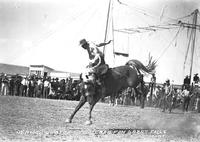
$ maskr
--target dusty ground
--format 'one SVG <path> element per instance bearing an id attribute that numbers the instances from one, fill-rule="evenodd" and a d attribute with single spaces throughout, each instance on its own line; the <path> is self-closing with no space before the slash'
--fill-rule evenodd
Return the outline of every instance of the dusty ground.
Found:
<path id="1" fill-rule="evenodd" d="M 139 107 L 122 107 L 124 106 L 110 107 L 108 104 L 98 103 L 93 110 L 93 125 L 87 126 L 84 124 L 87 119 L 88 113 L 88 104 L 85 105 L 76 115 L 71 124 L 65 124 L 64 122 L 69 116 L 77 104 L 78 102 L 59 100 L 49 100 L 34 98 L 29 98 L 5 96 L 0 96 L 0 141 L 52 141 L 107 141 L 137 141 L 141 142 L 145 141 L 152 142 L 150 141 L 160 142 L 199 141 L 200 139 L 200 124 L 200 114 L 193 113 L 191 112 L 184 114 L 179 110 L 175 110 L 172 114 L 167 113 L 162 113 L 159 109 L 151 108 L 140 109 Z"/>

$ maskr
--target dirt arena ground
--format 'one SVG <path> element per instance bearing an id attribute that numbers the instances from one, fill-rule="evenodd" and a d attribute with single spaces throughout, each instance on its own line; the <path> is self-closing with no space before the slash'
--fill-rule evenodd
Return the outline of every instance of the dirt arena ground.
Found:
<path id="1" fill-rule="evenodd" d="M 98 103 L 93 110 L 93 124 L 88 126 L 84 124 L 87 119 L 88 113 L 88 104 L 85 105 L 77 114 L 74 118 L 72 123 L 68 124 L 64 123 L 66 118 L 71 114 L 78 102 L 74 101 L 56 100 L 33 98 L 14 97 L 8 96 L 0 96 L 0 142 L 7 141 L 5 142 L 15 141 L 44 142 L 53 141 L 57 142 L 62 141 L 117 141 L 124 142 L 122 141 L 153 142 L 183 142 L 194 141 L 199 142 L 200 138 L 200 114 L 191 112 L 183 114 L 180 110 L 175 110 L 170 115 L 168 112 L 162 113 L 158 108 L 150 108 L 140 109 L 139 107 L 129 106 L 120 106 L 112 107 L 107 104 L 102 103 Z"/>

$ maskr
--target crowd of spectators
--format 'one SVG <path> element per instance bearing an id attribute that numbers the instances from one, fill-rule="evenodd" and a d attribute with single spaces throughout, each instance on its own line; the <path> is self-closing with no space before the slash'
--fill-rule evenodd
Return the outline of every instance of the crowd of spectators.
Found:
<path id="1" fill-rule="evenodd" d="M 170 79 L 166 79 L 164 83 L 160 84 L 156 83 L 156 78 L 154 73 L 149 83 L 146 83 L 145 89 L 146 87 L 147 89 L 147 94 L 143 94 L 145 98 L 145 106 L 160 108 L 164 113 L 167 109 L 171 113 L 173 109 L 177 108 L 182 109 L 183 112 L 194 111 L 196 111 L 200 113 L 200 90 L 198 73 L 194 75 L 191 85 L 190 82 L 191 80 L 189 76 L 186 76 L 183 82 L 183 85 L 178 86 L 174 85 L 172 79 L 170 82 Z M 116 104 L 129 105 L 140 105 L 141 103 L 141 96 L 135 93 L 134 89 L 129 87 L 120 94 L 116 101 Z"/>
<path id="2" fill-rule="evenodd" d="M 69 77 L 69 78 L 59 80 L 59 78 L 52 78 L 47 76 L 42 78 L 34 75 L 26 76 L 15 75 L 9 76 L 3 73 L 0 76 L 0 95 L 20 96 L 27 97 L 49 98 L 62 99 L 74 99 L 74 95 L 77 90 L 77 81 L 76 81 Z"/>
<path id="3" fill-rule="evenodd" d="M 59 80 L 58 78 L 52 78 L 47 76 L 42 78 L 34 75 L 28 76 L 23 76 L 17 75 L 9 76 L 2 73 L 0 76 L 0 95 L 20 96 L 27 97 L 48 98 L 53 99 L 57 99 L 80 100 L 80 90 L 79 86 L 80 80 L 76 81 L 69 77 L 69 78 Z M 192 86 L 190 84 L 190 80 L 191 82 L 190 76 L 186 76 L 183 82 L 182 88 L 175 88 L 168 78 L 163 84 L 157 85 L 155 74 L 153 74 L 150 82 L 148 86 L 146 86 L 147 89 L 145 97 L 146 106 L 155 107 L 161 108 L 164 111 L 168 109 L 170 113 L 173 108 L 177 108 L 181 105 L 184 112 L 189 110 L 193 110 L 198 108 L 200 97 L 200 89 L 198 90 L 199 79 L 198 74 L 194 74 Z M 120 93 L 118 100 L 118 104 L 128 105 L 132 104 L 137 106 L 137 100 L 140 100 L 141 96 L 135 93 L 134 89 L 129 87 Z M 194 88 L 198 88 L 196 92 Z"/>

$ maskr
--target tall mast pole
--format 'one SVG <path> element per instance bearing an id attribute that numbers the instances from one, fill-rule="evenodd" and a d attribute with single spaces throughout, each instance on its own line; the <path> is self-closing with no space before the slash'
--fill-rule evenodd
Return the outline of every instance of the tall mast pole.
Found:
<path id="1" fill-rule="evenodd" d="M 114 37 L 115 39 L 114 34 L 114 22 L 113 11 L 114 7 L 112 2 L 111 16 L 112 20 L 112 38 L 113 42 L 112 40 L 113 52 L 113 64 L 115 67 L 115 52 L 114 54 L 115 50 L 114 48 L 115 46 L 115 42 Z"/>
<path id="2" fill-rule="evenodd" d="M 111 0 L 109 0 L 108 10 L 107 15 L 106 27 L 105 32 L 104 42 L 106 42 L 108 29 L 108 26 L 110 14 L 111 4 Z M 103 54 L 105 54 L 105 45 L 103 48 Z"/>
<path id="3" fill-rule="evenodd" d="M 195 47 L 196 34 L 196 26 L 195 25 L 197 24 L 197 15 L 199 11 L 198 10 L 197 8 L 194 12 L 193 25 L 194 26 L 195 26 L 195 28 L 192 28 L 192 30 L 191 34 L 193 34 L 193 37 L 192 50 L 191 64 L 190 71 L 190 81 L 192 84 L 192 75 L 193 67 L 194 53 L 195 49 L 194 51 Z"/>

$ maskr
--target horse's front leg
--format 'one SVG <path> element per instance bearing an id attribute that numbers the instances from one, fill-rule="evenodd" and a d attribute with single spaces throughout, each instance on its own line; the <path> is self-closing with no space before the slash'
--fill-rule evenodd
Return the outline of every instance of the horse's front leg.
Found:
<path id="1" fill-rule="evenodd" d="M 74 111 L 68 119 L 67 118 L 65 122 L 67 123 L 71 123 L 73 118 L 76 113 L 85 103 L 87 101 L 85 96 L 81 95 L 81 97 L 79 103 L 76 107 Z"/>
<path id="2" fill-rule="evenodd" d="M 89 104 L 89 116 L 88 121 L 85 122 L 86 125 L 91 125 L 92 123 L 92 119 L 91 121 L 92 117 L 92 111 L 95 105 L 100 99 L 102 97 L 98 96 L 97 97 L 91 96 L 87 96 L 87 100 Z"/>

